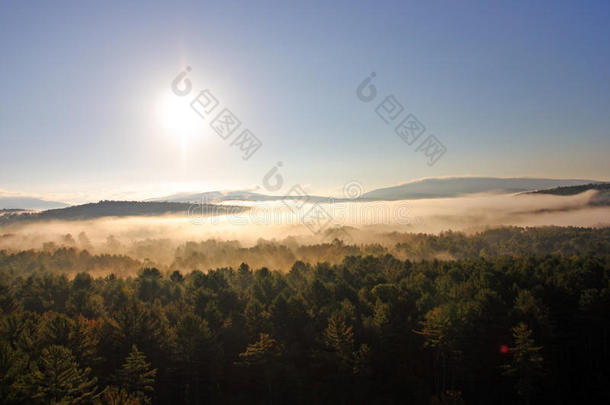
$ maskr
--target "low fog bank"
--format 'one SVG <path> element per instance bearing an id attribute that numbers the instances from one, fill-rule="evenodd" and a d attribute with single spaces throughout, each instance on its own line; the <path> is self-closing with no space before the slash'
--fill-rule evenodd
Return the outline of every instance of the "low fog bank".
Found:
<path id="1" fill-rule="evenodd" d="M 436 234 L 448 230 L 470 233 L 503 226 L 551 226 L 606 227 L 610 224 L 610 206 L 594 207 L 587 205 L 596 192 L 592 191 L 573 196 L 559 196 L 534 194 L 504 195 L 473 195 L 455 198 L 384 202 L 361 202 L 314 204 L 271 202 L 260 203 L 231 201 L 231 205 L 242 204 L 252 208 L 246 212 L 230 215 L 207 217 L 187 213 L 182 217 L 150 217 L 108 218 L 84 221 L 52 221 L 0 227 L 0 250 L 11 252 L 30 249 L 54 250 L 60 247 L 70 247 L 96 254 L 126 255 L 141 263 L 167 267 L 182 265 L 188 267 L 197 266 L 197 259 L 187 258 L 190 250 L 204 246 L 208 256 L 198 263 L 211 263 L 210 251 L 214 251 L 216 266 L 236 266 L 248 256 L 247 249 L 258 249 L 255 261 L 271 267 L 284 268 L 292 259 L 301 258 L 295 254 L 297 247 L 332 242 L 335 238 L 343 241 L 345 245 L 360 245 L 373 244 L 392 249 L 399 242 L 391 232 Z M 239 257 L 224 256 L 215 251 L 242 249 Z M 290 250 L 292 255 L 278 252 L 279 245 Z"/>

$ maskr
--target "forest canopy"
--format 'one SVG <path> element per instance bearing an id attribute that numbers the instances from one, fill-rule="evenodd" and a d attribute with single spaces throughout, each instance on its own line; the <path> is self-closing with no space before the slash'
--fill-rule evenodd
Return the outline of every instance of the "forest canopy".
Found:
<path id="1" fill-rule="evenodd" d="M 608 257 L 609 229 L 551 228 L 504 228 L 471 235 L 450 232 L 439 235 L 392 234 L 395 246 L 345 244 L 337 240 L 326 244 L 299 246 L 262 242 L 250 249 L 235 243 L 209 241 L 181 247 L 172 266 L 161 270 L 123 255 L 94 255 L 75 247 L 0 253 L 0 379 L 0 402 L 10 404 L 41 403 L 190 403 L 213 402 L 250 403 L 393 403 L 478 404 L 604 402 L 609 400 L 610 257 Z M 278 255 L 293 260 L 288 270 L 281 271 L 243 262 L 237 266 L 207 266 L 216 260 L 222 261 L 222 251 L 226 255 L 257 260 Z M 96 277 L 87 272 L 97 266 L 126 270 L 125 278 L 113 273 Z M 179 261 L 197 254 L 209 259 Z M 441 252 L 452 255 L 450 260 L 434 258 Z"/>

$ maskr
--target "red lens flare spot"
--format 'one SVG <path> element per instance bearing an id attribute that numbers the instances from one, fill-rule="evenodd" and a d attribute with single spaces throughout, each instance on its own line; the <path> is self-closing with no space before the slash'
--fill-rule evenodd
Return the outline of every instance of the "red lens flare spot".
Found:
<path id="1" fill-rule="evenodd" d="M 509 347 L 506 345 L 501 345 L 500 348 L 500 353 L 505 354 L 509 353 Z"/>

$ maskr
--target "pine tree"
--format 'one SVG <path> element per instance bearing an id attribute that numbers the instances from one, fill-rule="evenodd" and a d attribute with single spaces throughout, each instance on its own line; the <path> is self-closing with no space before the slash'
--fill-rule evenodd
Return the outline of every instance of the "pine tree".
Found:
<path id="1" fill-rule="evenodd" d="M 120 388 L 114 387 L 107 387 L 101 397 L 93 404 L 98 405 L 141 405 L 141 402 L 139 398 L 133 394 L 129 394 L 126 390 Z"/>
<path id="2" fill-rule="evenodd" d="M 248 366 L 257 365 L 262 365 L 264 366 L 271 362 L 278 354 L 279 350 L 276 340 L 272 338 L 267 334 L 261 333 L 257 342 L 248 345 L 245 352 L 238 354 L 241 360 L 239 364 Z"/>
<path id="3" fill-rule="evenodd" d="M 534 345 L 534 341 L 531 337 L 532 331 L 524 323 L 520 323 L 519 325 L 513 328 L 513 337 L 515 341 L 515 346 L 509 349 L 513 356 L 511 364 L 504 366 L 505 375 L 516 377 L 517 381 L 515 386 L 519 395 L 523 398 L 525 403 L 529 405 L 531 395 L 534 388 L 534 384 L 538 377 L 544 374 L 543 363 L 543 358 L 540 352 L 543 348 Z"/>
<path id="4" fill-rule="evenodd" d="M 354 352 L 354 363 L 353 370 L 354 374 L 364 376 L 369 376 L 371 373 L 371 369 L 370 365 L 371 361 L 371 351 L 369 346 L 365 344 L 361 344 L 358 351 Z"/>
<path id="5" fill-rule="evenodd" d="M 457 338 L 460 334 L 460 321 L 457 305 L 451 303 L 435 308 L 426 313 L 425 319 L 422 323 L 422 330 L 414 332 L 425 336 L 425 341 L 424 346 L 433 349 L 434 353 L 433 363 L 434 373 L 434 380 L 435 392 L 442 393 L 453 387 L 455 378 L 455 369 L 451 366 L 461 358 L 461 352 L 457 344 Z"/>
<path id="6" fill-rule="evenodd" d="M 352 368 L 352 360 L 353 355 L 352 351 L 354 344 L 353 330 L 351 326 L 347 326 L 344 321 L 335 316 L 331 316 L 328 321 L 328 326 L 325 332 L 325 344 L 331 349 L 335 351 L 340 363 L 342 369 L 347 370 Z"/>
<path id="7" fill-rule="evenodd" d="M 119 385 L 129 393 L 135 395 L 142 403 L 147 404 L 151 403 L 151 399 L 148 395 L 154 393 L 154 383 L 157 369 L 151 369 L 151 364 L 147 362 L 144 353 L 140 352 L 137 347 L 133 344 L 131 353 L 127 357 L 121 368 L 117 374 L 117 378 Z"/>
<path id="8" fill-rule="evenodd" d="M 75 319 L 69 317 L 65 315 L 52 312 L 47 312 L 42 316 L 37 333 L 37 343 L 42 347 L 53 345 L 61 345 L 71 350 L 77 361 L 81 364 L 93 365 L 97 360 L 96 353 L 97 340 L 94 337 L 89 324 L 90 322 L 80 315 Z"/>
<path id="9" fill-rule="evenodd" d="M 264 385 L 266 386 L 268 395 L 268 402 L 271 403 L 273 396 L 273 389 L 272 382 L 277 374 L 279 373 L 280 365 L 278 361 L 281 353 L 281 349 L 276 340 L 267 334 L 261 333 L 257 342 L 248 345 L 245 352 L 239 354 L 240 361 L 235 364 L 249 368 L 254 374 L 255 378 L 262 375 L 264 378 Z"/>
<path id="10" fill-rule="evenodd" d="M 0 341 L 0 403 L 4 404 L 23 403 L 23 393 L 20 387 L 20 383 L 23 376 L 28 370 L 29 356 L 20 350 L 12 348 L 9 344 Z"/>
<path id="11" fill-rule="evenodd" d="M 98 397 L 96 382 L 97 378 L 89 378 L 90 368 L 80 369 L 71 351 L 63 346 L 53 345 L 43 350 L 37 365 L 33 365 L 30 374 L 26 376 L 23 388 L 31 394 L 31 398 L 37 403 L 54 404 L 64 404 L 85 403 L 93 400 Z"/>

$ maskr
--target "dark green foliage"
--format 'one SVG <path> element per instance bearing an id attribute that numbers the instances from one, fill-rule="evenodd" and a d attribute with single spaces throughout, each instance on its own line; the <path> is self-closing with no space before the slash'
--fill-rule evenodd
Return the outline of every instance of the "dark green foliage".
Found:
<path id="1" fill-rule="evenodd" d="M 609 230 L 508 228 L 488 231 L 471 237 L 456 233 L 433 235 L 396 235 L 401 241 L 395 252 L 398 256 L 410 252 L 422 258 L 449 251 L 455 260 L 405 260 L 376 249 L 376 256 L 349 256 L 324 263 L 294 261 L 289 271 L 281 272 L 262 267 L 253 270 L 236 256 L 237 268 L 225 267 L 204 271 L 144 268 L 133 278 L 110 276 L 99 278 L 76 272 L 73 280 L 55 271 L 38 271 L 51 256 L 0 253 L 0 268 L 5 270 L 0 292 L 0 404 L 93 402 L 113 404 L 220 403 L 416 403 L 428 404 L 609 403 L 610 397 L 610 258 L 608 251 Z M 361 252 L 365 248 L 336 242 L 316 246 L 325 254 L 342 254 L 350 250 Z M 68 262 L 78 254 L 68 249 L 61 254 Z M 313 255 L 316 247 L 308 246 L 305 253 Z M 25 271 L 18 276 L 19 267 L 28 263 Z"/>
<path id="2" fill-rule="evenodd" d="M 142 403 L 136 395 L 128 393 L 125 389 L 114 387 L 107 387 L 107 389 L 101 394 L 99 398 L 94 404 L 97 405 L 141 405 Z"/>
<path id="3" fill-rule="evenodd" d="M 90 368 L 81 369 L 69 349 L 56 345 L 51 345 L 43 350 L 37 363 L 32 363 L 30 372 L 24 376 L 24 381 L 20 388 L 24 390 L 32 403 L 49 404 L 68 404 L 91 403 L 98 397 L 96 382 L 97 378 L 89 378 Z"/>
<path id="4" fill-rule="evenodd" d="M 30 359 L 27 353 L 19 348 L 15 348 L 5 342 L 0 342 L 0 403 L 7 404 L 13 404 L 24 403 L 26 395 L 23 389 L 23 378 L 29 370 Z"/>
<path id="5" fill-rule="evenodd" d="M 119 386 L 125 390 L 129 394 L 134 396 L 143 403 L 147 405 L 151 401 L 149 396 L 154 390 L 153 386 L 157 370 L 151 368 L 151 364 L 147 362 L 144 353 L 140 352 L 137 347 L 133 345 L 131 351 L 125 360 L 121 368 L 117 373 L 116 380 Z"/>
<path id="6" fill-rule="evenodd" d="M 348 373 L 351 371 L 353 362 L 353 355 L 352 351 L 354 346 L 353 328 L 351 326 L 347 326 L 343 320 L 336 316 L 331 316 L 328 321 L 328 325 L 324 335 L 325 342 L 328 348 L 333 351 L 337 360 L 339 367 L 341 373 Z"/>
<path id="7" fill-rule="evenodd" d="M 597 190 L 597 192 L 589 202 L 590 205 L 597 206 L 606 206 L 610 205 L 610 183 L 594 183 L 590 184 L 575 186 L 567 186 L 535 191 L 530 193 L 535 194 L 546 194 L 566 196 L 579 194 L 589 190 Z"/>
<path id="8" fill-rule="evenodd" d="M 27 222 L 57 220 L 79 220 L 109 217 L 157 216 L 171 214 L 183 214 L 193 208 L 193 204 L 176 202 L 126 201 L 113 201 L 103 200 L 98 202 L 55 209 L 51 209 L 40 212 L 21 212 L 9 213 L 0 217 L 0 225 L 8 224 L 16 222 Z M 200 204 L 197 210 L 199 215 L 211 216 L 229 213 L 237 213 L 245 211 L 247 207 L 210 204 Z"/>
<path id="9" fill-rule="evenodd" d="M 503 367 L 506 375 L 516 378 L 516 386 L 517 392 L 524 400 L 527 405 L 530 401 L 530 397 L 536 382 L 543 374 L 543 358 L 541 354 L 542 347 L 536 347 L 531 336 L 532 332 L 524 322 L 513 328 L 514 346 L 509 349 L 512 356 L 511 363 Z"/>

